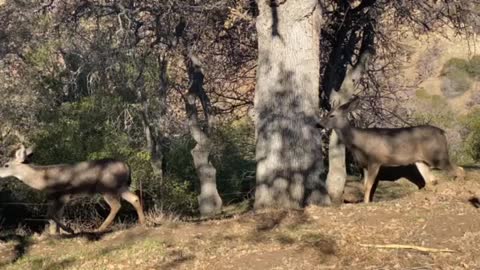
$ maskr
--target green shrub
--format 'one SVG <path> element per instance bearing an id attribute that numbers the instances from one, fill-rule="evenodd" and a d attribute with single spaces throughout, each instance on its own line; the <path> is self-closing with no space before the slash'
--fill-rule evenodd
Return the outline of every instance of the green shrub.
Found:
<path id="1" fill-rule="evenodd" d="M 417 90 L 416 90 L 415 94 L 417 98 L 422 99 L 429 99 L 431 96 L 427 91 L 425 88 L 421 88 Z"/>
<path id="2" fill-rule="evenodd" d="M 465 134 L 467 134 L 466 139 L 464 143 L 464 147 L 465 151 L 471 158 L 475 162 L 480 162 L 480 109 L 477 109 L 465 116 L 462 121 L 465 126 L 466 130 L 465 129 Z"/>
<path id="3" fill-rule="evenodd" d="M 170 176 L 164 178 L 164 183 L 162 187 L 162 198 L 156 203 L 162 208 L 173 212 L 187 214 L 191 215 L 197 212 L 198 206 L 197 193 L 192 191 L 192 183 L 181 179 L 177 179 Z"/>
<path id="4" fill-rule="evenodd" d="M 198 183 L 198 179 L 193 162 L 193 159 L 190 152 L 193 148 L 195 144 L 194 140 L 189 136 L 184 136 L 171 139 L 169 143 L 165 152 L 165 174 L 175 179 L 181 179 L 181 181 L 185 181 L 190 182 L 192 189 L 197 188 Z"/>
<path id="5" fill-rule="evenodd" d="M 455 97 L 460 95 L 469 90 L 472 84 L 472 79 L 480 79 L 480 55 L 475 55 L 469 60 L 462 59 L 458 58 L 452 58 L 445 63 L 441 73 L 444 78 L 442 89 L 443 93 L 448 97 Z"/>
<path id="6" fill-rule="evenodd" d="M 133 141 L 130 135 L 117 127 L 111 115 L 118 115 L 124 110 L 121 98 L 94 96 L 82 98 L 76 102 L 63 103 L 53 111 L 42 112 L 39 117 L 43 124 L 41 129 L 34 134 L 32 140 L 36 147 L 32 162 L 39 164 L 75 163 L 80 161 L 107 158 L 114 158 L 128 162 L 132 172 L 132 189 L 142 196 L 146 210 L 154 208 L 190 215 L 196 213 L 198 206 L 197 198 L 199 190 L 199 184 L 190 150 L 196 145 L 190 136 L 181 136 L 167 139 L 165 146 L 163 176 L 155 175 L 151 165 L 151 157 L 149 152 L 141 149 L 141 140 Z M 217 170 L 217 186 L 225 204 L 244 200 L 255 185 L 254 134 L 253 122 L 244 119 L 223 125 L 215 129 L 212 135 L 213 144 L 210 159 Z M 78 221 L 87 221 L 96 220 L 108 213 L 108 207 L 102 202 L 100 195 L 95 197 L 77 201 L 70 204 L 65 213 L 66 218 Z M 18 181 L 12 181 L 11 189 L 16 197 L 15 200 L 36 203 L 45 203 L 45 198 L 42 193 L 32 190 Z M 135 216 L 133 208 L 128 204 L 124 204 L 120 217 L 127 215 Z M 42 208 L 43 215 L 46 209 Z"/>
<path id="7" fill-rule="evenodd" d="M 255 185 L 255 154 L 254 129 L 253 122 L 246 118 L 226 124 L 216 129 L 215 134 L 213 134 L 214 148 L 212 155 L 212 162 L 217 170 L 217 185 L 221 196 L 225 203 L 233 202 L 237 202 L 242 200 L 249 196 L 251 191 Z"/>
<path id="8" fill-rule="evenodd" d="M 477 79 L 477 80 L 480 79 L 480 55 L 475 55 L 470 59 L 469 64 L 467 68 L 468 73 L 473 77 Z"/>
<path id="9" fill-rule="evenodd" d="M 416 113 L 413 116 L 416 123 L 422 124 L 429 123 L 435 125 L 440 126 L 444 128 L 451 127 L 455 122 L 455 115 L 451 109 L 446 99 L 438 95 L 431 95 L 423 88 L 416 91 L 417 105 Z"/>
<path id="10" fill-rule="evenodd" d="M 450 98 L 451 97 L 456 97 L 461 95 L 470 89 L 472 82 L 469 74 L 466 70 L 462 69 L 455 68 L 451 68 L 446 72 L 441 89 L 445 96 Z"/>
<path id="11" fill-rule="evenodd" d="M 225 124 L 218 127 L 213 131 L 211 140 L 213 144 L 210 159 L 216 169 L 217 187 L 222 198 L 225 204 L 241 201 L 247 197 L 254 186 L 255 165 L 254 154 L 254 134 L 253 123 L 245 119 Z M 165 155 L 165 169 L 166 177 L 173 179 L 177 182 L 186 183 L 185 187 L 189 186 L 189 191 L 199 193 L 199 181 L 194 167 L 193 160 L 190 151 L 196 144 L 190 136 L 176 138 L 170 141 L 168 148 Z"/>
<path id="12" fill-rule="evenodd" d="M 451 58 L 445 63 L 442 70 L 441 75 L 445 76 L 446 75 L 452 70 L 458 70 L 467 71 L 468 67 L 469 67 L 469 63 L 467 60 L 459 58 Z"/>
<path id="13" fill-rule="evenodd" d="M 110 119 L 110 115 L 119 115 L 122 107 L 118 99 L 113 98 L 91 97 L 81 99 L 79 102 L 65 103 L 52 112 L 49 111 L 41 113 L 40 120 L 45 123 L 44 128 L 34 135 L 33 140 L 36 146 L 35 162 L 41 164 L 72 163 L 92 159 L 99 159 L 107 157 L 120 159 L 126 161 L 134 150 L 130 147 L 127 134 L 116 129 L 114 122 Z"/>

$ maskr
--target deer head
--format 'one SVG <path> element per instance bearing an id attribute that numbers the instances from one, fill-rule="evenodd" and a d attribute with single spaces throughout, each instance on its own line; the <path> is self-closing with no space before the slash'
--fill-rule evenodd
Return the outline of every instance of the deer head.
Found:
<path id="1" fill-rule="evenodd" d="M 33 153 L 33 147 L 29 147 L 27 150 L 24 146 L 25 145 L 21 145 L 19 149 L 15 152 L 15 157 L 3 165 L 0 169 L 0 178 L 8 177 L 17 175 L 17 172 L 22 169 L 22 166 L 26 166 L 25 165 L 28 159 Z"/>
<path id="2" fill-rule="evenodd" d="M 331 129 L 341 129 L 349 126 L 348 118 L 347 117 L 349 112 L 353 111 L 358 108 L 360 101 L 359 97 L 354 97 L 353 99 L 346 103 L 332 110 L 326 115 L 320 119 L 319 124 L 322 128 Z"/>

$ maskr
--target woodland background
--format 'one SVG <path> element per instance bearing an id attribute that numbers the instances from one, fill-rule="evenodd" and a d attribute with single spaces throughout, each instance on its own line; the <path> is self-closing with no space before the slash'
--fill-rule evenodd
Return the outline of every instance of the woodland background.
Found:
<path id="1" fill-rule="evenodd" d="M 33 162 L 37 164 L 56 164 L 111 157 L 129 162 L 133 172 L 133 187 L 141 197 L 147 211 L 171 212 L 184 216 L 196 216 L 199 212 L 199 193 L 201 187 L 191 151 L 207 137 L 207 154 L 216 172 L 217 189 L 225 207 L 234 203 L 246 208 L 252 205 L 255 186 L 255 133 L 253 105 L 258 54 L 255 21 L 259 9 L 254 1 L 30 1 L 0 1 L 0 162 L 6 162 L 20 143 L 36 146 Z M 360 81 L 356 82 L 357 92 L 365 100 L 361 111 L 355 117 L 356 124 L 362 126 L 402 126 L 431 123 L 447 130 L 452 155 L 457 163 L 467 165 L 480 161 L 480 50 L 478 21 L 479 5 L 473 1 L 445 3 L 450 12 L 430 19 L 429 1 L 420 1 L 416 4 L 403 4 L 397 1 L 323 1 L 324 25 L 321 32 L 321 66 L 329 67 L 336 49 L 341 48 L 363 17 L 349 17 L 347 6 L 371 2 L 370 9 L 375 11 L 375 53 Z M 0 222 L 5 228 L 27 223 L 41 225 L 46 208 L 44 195 L 28 188 L 18 181 L 4 180 L 0 183 Z M 65 210 L 67 218 L 82 222 L 98 221 L 108 210 L 98 197 L 76 202 Z M 350 60 L 339 69 L 345 70 L 358 56 L 360 40 L 354 42 Z M 322 68 L 322 88 L 335 81 L 327 68 Z M 354 163 L 348 162 L 348 174 L 359 175 Z M 319 93 L 322 98 L 322 109 L 331 107 L 325 94 Z M 130 219 L 132 209 L 126 207 L 120 218 Z M 350 27 L 341 41 L 338 34 L 344 31 L 345 25 Z M 201 89 L 193 89 L 199 79 L 202 84 Z"/>

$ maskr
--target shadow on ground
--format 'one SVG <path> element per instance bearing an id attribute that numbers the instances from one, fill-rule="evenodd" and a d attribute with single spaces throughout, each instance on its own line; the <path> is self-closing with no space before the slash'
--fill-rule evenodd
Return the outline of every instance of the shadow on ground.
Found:
<path id="1" fill-rule="evenodd" d="M 480 208 L 480 202 L 479 198 L 475 197 L 473 197 L 469 199 L 469 201 L 472 205 L 473 206 L 476 208 Z"/>
<path id="2" fill-rule="evenodd" d="M 54 236 L 52 237 L 64 239 L 83 238 L 88 240 L 89 241 L 97 241 L 101 240 L 104 236 L 109 234 L 113 232 L 113 230 L 107 230 L 109 231 L 97 232 L 81 232 L 70 234 L 63 234 L 56 236 Z"/>
<path id="3" fill-rule="evenodd" d="M 6 234 L 8 235 L 4 235 L 0 236 L 0 241 L 8 243 L 9 242 L 15 242 L 13 249 L 14 253 L 12 259 L 9 261 L 0 263 L 0 267 L 7 265 L 5 264 L 13 263 L 20 259 L 25 255 L 29 248 L 32 244 L 32 241 L 30 236 L 21 235 L 17 234 Z"/>

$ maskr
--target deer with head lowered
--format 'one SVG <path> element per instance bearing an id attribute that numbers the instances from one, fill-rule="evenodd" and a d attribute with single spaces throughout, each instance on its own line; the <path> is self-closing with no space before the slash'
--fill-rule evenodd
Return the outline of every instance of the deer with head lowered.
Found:
<path id="1" fill-rule="evenodd" d="M 50 203 L 47 215 L 50 220 L 50 234 L 58 233 L 60 228 L 69 233 L 73 233 L 73 230 L 60 222 L 64 206 L 72 197 L 79 195 L 86 195 L 101 194 L 111 209 L 109 214 L 97 231 L 103 231 L 110 225 L 121 207 L 120 197 L 132 204 L 136 210 L 139 218 L 139 223 L 143 224 L 145 221 L 143 210 L 138 196 L 133 193 L 128 189 L 131 182 L 131 176 L 129 167 L 126 163 L 116 160 L 108 159 L 93 161 L 87 161 L 69 165 L 64 164 L 45 166 L 37 166 L 28 164 L 27 159 L 32 153 L 32 148 L 26 149 L 23 145 L 15 152 L 15 157 L 4 165 L 0 170 L 0 178 L 11 177 L 15 177 L 30 187 L 47 193 L 47 197 Z"/>
<path id="2" fill-rule="evenodd" d="M 318 124 L 323 128 L 332 129 L 336 132 L 340 139 L 346 146 L 350 150 L 359 166 L 363 169 L 364 177 L 364 202 L 367 203 L 371 201 L 377 184 L 376 179 L 379 170 L 381 166 L 388 166 L 392 167 L 415 164 L 426 183 L 427 187 L 433 185 L 436 181 L 430 170 L 434 168 L 438 169 L 445 170 L 459 178 L 464 178 L 464 173 L 463 168 L 453 165 L 449 157 L 446 137 L 442 129 L 430 125 L 426 125 L 398 128 L 358 128 L 350 125 L 347 117 L 349 112 L 354 111 L 358 106 L 360 101 L 357 96 L 348 102 L 332 110 L 319 120 Z"/>

